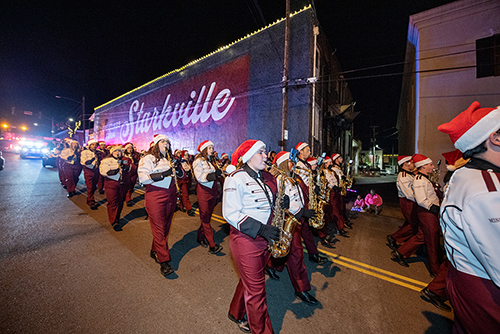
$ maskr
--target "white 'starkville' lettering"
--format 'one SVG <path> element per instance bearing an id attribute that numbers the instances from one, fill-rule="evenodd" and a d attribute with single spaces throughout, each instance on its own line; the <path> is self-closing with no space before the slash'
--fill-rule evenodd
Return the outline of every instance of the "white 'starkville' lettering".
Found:
<path id="1" fill-rule="evenodd" d="M 172 94 L 168 94 L 163 105 L 161 112 L 155 106 L 152 115 L 150 111 L 145 111 L 144 103 L 140 103 L 137 99 L 131 105 L 129 111 L 128 120 L 121 125 L 120 132 L 120 137 L 123 142 L 129 142 L 134 134 L 146 133 L 152 130 L 156 132 L 163 129 L 175 128 L 181 121 L 183 125 L 202 123 L 208 121 L 211 117 L 214 121 L 218 121 L 224 118 L 234 105 L 235 97 L 231 97 L 231 90 L 226 88 L 221 90 L 214 99 L 212 97 L 216 88 L 216 82 L 212 82 L 205 97 L 206 87 L 202 85 L 198 97 L 194 89 L 190 94 L 190 100 L 187 102 L 176 103 L 172 106 L 170 103 Z M 195 99 L 196 103 L 193 105 Z"/>

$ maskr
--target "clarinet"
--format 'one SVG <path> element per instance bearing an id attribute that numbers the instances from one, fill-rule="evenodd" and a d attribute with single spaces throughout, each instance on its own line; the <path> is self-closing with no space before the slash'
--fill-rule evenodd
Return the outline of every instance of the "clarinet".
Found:
<path id="1" fill-rule="evenodd" d="M 166 156 L 170 166 L 172 170 L 173 177 L 175 182 L 177 193 L 179 195 L 181 195 L 181 189 L 179 186 L 177 178 L 176 171 L 174 168 L 174 165 L 172 161 L 171 155 L 169 149 L 167 149 L 166 152 Z M 181 196 L 178 196 L 178 200 L 179 198 Z"/>

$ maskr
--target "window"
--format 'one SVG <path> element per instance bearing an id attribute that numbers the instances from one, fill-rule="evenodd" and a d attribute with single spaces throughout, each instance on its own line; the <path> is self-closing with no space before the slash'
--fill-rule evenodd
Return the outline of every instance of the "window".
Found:
<path id="1" fill-rule="evenodd" d="M 500 34 L 497 34 L 490 37 L 485 38 L 476 40 L 476 77 L 479 78 L 493 76 L 500 76 Z"/>

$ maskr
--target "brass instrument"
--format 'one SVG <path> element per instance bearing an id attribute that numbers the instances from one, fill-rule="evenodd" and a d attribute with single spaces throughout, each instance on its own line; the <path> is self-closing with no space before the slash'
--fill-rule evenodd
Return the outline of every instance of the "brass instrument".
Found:
<path id="1" fill-rule="evenodd" d="M 437 167 L 433 169 L 430 175 L 429 176 L 429 180 L 435 184 L 439 185 L 439 181 L 441 172 L 440 169 L 441 161 L 440 159 L 437 163 Z"/>
<path id="2" fill-rule="evenodd" d="M 340 192 L 341 195 L 344 196 L 347 194 L 347 190 L 351 188 L 353 183 L 353 179 L 351 174 L 350 176 L 351 164 L 350 165 L 349 163 L 348 168 L 347 176 L 344 176 L 344 175 L 340 166 L 333 167 L 337 169 L 341 172 L 336 174 L 338 174 Z"/>
<path id="3" fill-rule="evenodd" d="M 280 230 L 280 241 L 273 241 L 268 247 L 271 254 L 274 258 L 280 258 L 285 256 L 289 253 L 291 245 L 294 230 L 296 225 L 299 223 L 293 214 L 287 209 L 283 209 L 281 205 L 283 197 L 285 196 L 286 184 L 287 179 L 293 186 L 294 182 L 292 178 L 287 177 L 284 171 L 280 171 L 274 164 L 270 172 L 276 177 L 281 176 L 277 194 L 273 211 L 273 219 L 271 224 L 279 228 Z"/>

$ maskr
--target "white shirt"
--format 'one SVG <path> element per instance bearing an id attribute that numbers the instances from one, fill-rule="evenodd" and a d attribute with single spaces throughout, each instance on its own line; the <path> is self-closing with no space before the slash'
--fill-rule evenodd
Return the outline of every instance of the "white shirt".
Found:
<path id="1" fill-rule="evenodd" d="M 499 173 L 494 173 L 490 170 L 486 172 L 478 169 L 463 167 L 453 173 L 441 207 L 441 226 L 445 240 L 445 247 L 448 258 L 458 271 L 493 281 L 496 286 L 500 288 L 500 186 Z M 491 180 L 494 191 L 489 191 L 486 182 L 487 178 Z"/>
<path id="2" fill-rule="evenodd" d="M 171 167 L 168 159 L 164 158 L 160 159 L 157 163 L 154 163 L 155 158 L 152 154 L 148 154 L 140 159 L 138 169 L 138 178 L 140 183 L 144 185 L 152 184 L 152 185 L 163 188 L 169 188 L 172 181 L 172 176 L 166 177 L 162 180 L 156 182 L 151 179 L 150 174 L 163 172 L 168 171 Z"/>
<path id="3" fill-rule="evenodd" d="M 312 171 L 311 170 L 308 164 L 305 164 L 303 161 L 299 160 L 296 165 L 295 173 L 299 175 L 302 179 L 304 183 L 308 188 L 309 185 L 309 176 Z"/>
<path id="4" fill-rule="evenodd" d="M 206 177 L 207 177 L 208 174 L 216 171 L 215 167 L 210 163 L 203 158 L 197 158 L 193 163 L 193 171 L 196 179 L 198 183 L 209 188 L 212 188 L 214 181 L 208 181 Z"/>
<path id="5" fill-rule="evenodd" d="M 330 189 L 333 189 L 334 186 L 338 186 L 338 181 L 334 174 L 336 172 L 331 171 L 328 169 L 324 169 L 324 174 L 327 181 Z"/>
<path id="6" fill-rule="evenodd" d="M 413 186 L 413 190 L 415 201 L 418 205 L 427 209 L 428 211 L 432 205 L 440 206 L 440 201 L 437 195 L 433 185 L 431 181 L 426 177 L 422 174 L 417 174 L 414 179 Z"/>
<path id="7" fill-rule="evenodd" d="M 285 182 L 285 195 L 289 195 L 290 202 L 289 211 L 295 216 L 304 206 L 303 200 L 304 196 L 298 184 L 293 185 L 288 178 Z M 282 176 L 278 175 L 277 177 L 278 191 L 281 191 L 281 180 Z"/>
<path id="8" fill-rule="evenodd" d="M 118 160 L 112 157 L 107 157 L 101 161 L 99 168 L 100 174 L 111 179 L 117 182 L 120 178 L 120 173 L 118 173 L 114 175 L 108 175 L 107 172 L 111 170 L 114 170 L 120 168 L 119 163 L 118 165 Z"/>
<path id="9" fill-rule="evenodd" d="M 271 213 L 271 208 L 268 199 L 261 186 L 243 169 L 238 169 L 226 178 L 224 184 L 223 202 L 222 209 L 225 220 L 235 228 L 241 231 L 241 224 L 250 217 L 258 221 L 262 224 L 266 225 Z M 265 187 L 271 202 L 273 199 L 273 195 L 269 187 Z"/>
<path id="10" fill-rule="evenodd" d="M 93 153 L 90 149 L 86 149 L 81 152 L 81 157 L 80 161 L 81 165 L 85 166 L 90 169 L 92 169 L 96 168 L 98 161 L 98 160 L 94 152 Z M 86 160 L 87 161 L 92 159 L 95 158 L 93 162 L 90 164 L 85 164 Z"/>
<path id="11" fill-rule="evenodd" d="M 60 159 L 61 157 L 66 163 L 70 164 L 74 164 L 76 159 L 76 155 L 74 150 L 70 148 L 67 148 L 63 149 L 60 155 Z M 69 157 L 71 157 L 71 160 L 68 160 Z"/>
<path id="12" fill-rule="evenodd" d="M 412 185 L 413 181 L 414 181 L 415 175 L 409 172 L 403 170 L 403 171 L 399 172 L 396 183 L 398 191 L 398 197 L 405 198 L 412 201 L 415 201 Z"/>

